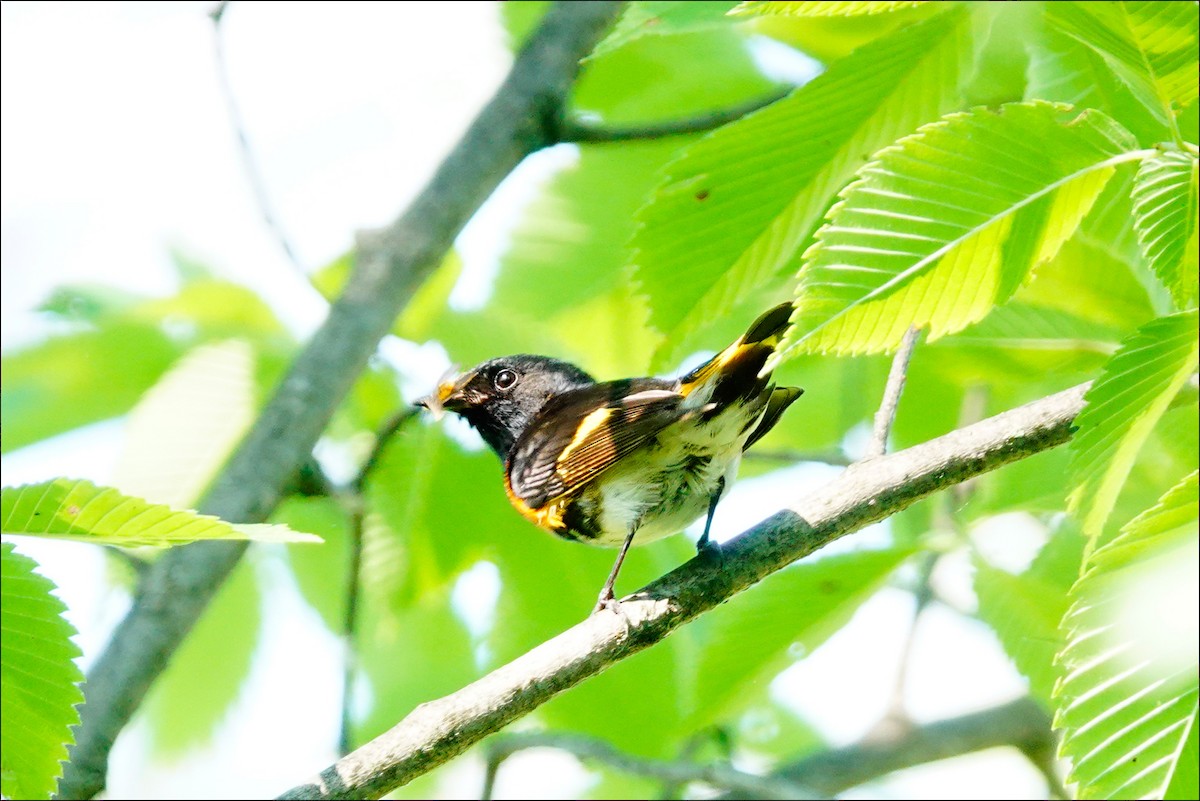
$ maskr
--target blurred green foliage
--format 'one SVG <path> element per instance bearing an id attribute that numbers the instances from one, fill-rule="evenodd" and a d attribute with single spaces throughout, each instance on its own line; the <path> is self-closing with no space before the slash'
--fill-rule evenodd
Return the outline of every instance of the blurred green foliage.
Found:
<path id="1" fill-rule="evenodd" d="M 1055 713 L 1079 797 L 1195 797 L 1196 654 L 1181 681 L 1161 682 L 1160 655 L 1136 637 L 1124 643 L 1152 666 L 1119 684 L 1125 695 L 1154 688 L 1155 715 L 1111 696 L 1123 662 L 1095 664 L 1090 639 L 1114 623 L 1101 612 L 1133 583 L 1188 580 L 1156 570 L 1169 555 L 1196 553 L 1197 7 L 1191 3 L 744 3 L 635 2 L 584 66 L 570 113 L 598 127 L 678 119 L 764 97 L 779 86 L 778 48 L 791 48 L 820 74 L 772 105 L 713 131 L 637 142 L 577 145 L 521 212 L 479 306 L 450 304 L 463 264 L 451 253 L 397 319 L 396 336 L 440 345 L 460 365 L 522 350 L 570 359 L 601 378 L 677 370 L 686 359 L 724 347 L 764 305 L 791 296 L 799 309 L 776 379 L 808 390 L 744 467 L 756 477 L 805 461 L 843 462 L 859 455 L 887 375 L 888 353 L 911 323 L 931 330 L 915 353 L 892 439 L 902 448 L 1087 380 L 1095 381 L 1072 449 L 1042 454 L 909 509 L 889 522 L 886 546 L 805 561 L 532 713 L 525 726 L 597 734 L 638 755 L 673 758 L 722 733 L 734 757 L 765 770 L 826 746 L 822 735 L 769 692 L 773 679 L 840 628 L 878 588 L 909 574 L 915 552 L 967 552 L 980 621 L 992 629 L 1039 702 Z M 354 741 L 378 735 L 423 701 L 457 689 L 578 621 L 589 609 L 612 554 L 549 538 L 509 509 L 493 454 L 425 420 L 412 420 L 382 448 L 360 496 L 294 497 L 282 504 L 274 519 L 323 536 L 325 544 L 289 546 L 287 563 L 303 595 L 333 634 L 343 634 L 354 531 L 361 528 L 361 593 L 356 607 Z M 182 358 L 204 344 L 236 339 L 253 352 L 256 397 L 266 394 L 296 349 L 264 300 L 246 288 L 182 268 L 180 293 L 170 298 L 137 298 L 98 287 L 66 288 L 43 307 L 66 331 L 3 357 L 3 446 L 6 452 L 127 412 Z M 148 719 L 161 750 L 175 753 L 209 739 L 249 671 L 270 589 L 264 572 L 242 566 L 155 690 Z M 402 403 L 394 368 L 380 360 L 365 372 L 325 436 L 328 451 L 361 462 L 382 422 Z M 1042 535 L 1045 546 L 1025 570 L 991 562 L 974 535 L 1014 512 Z M 686 560 L 692 545 L 679 536 L 634 551 L 618 590 L 632 590 Z M 644 779 L 598 767 L 594 797 L 638 796 L 656 789 Z M 514 48 L 534 27 L 545 3 L 504 3 L 504 17 Z M 352 254 L 313 277 L 321 291 L 334 295 L 352 264 Z M 438 792 L 429 776 L 398 793 L 411 798 Z M 463 587 L 485 573 L 498 579 L 494 605 L 483 587 Z M 1118 767 L 1135 757 L 1156 768 L 1136 776 Z M 797 489 L 776 483 L 782 507 Z M 483 613 L 454 600 L 474 593 Z"/>

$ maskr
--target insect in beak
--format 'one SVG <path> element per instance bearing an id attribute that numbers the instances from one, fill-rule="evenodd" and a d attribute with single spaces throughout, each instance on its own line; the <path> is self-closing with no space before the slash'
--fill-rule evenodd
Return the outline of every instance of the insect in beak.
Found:
<path id="1" fill-rule="evenodd" d="M 451 365 L 438 382 L 437 389 L 432 393 L 416 400 L 415 404 L 429 410 L 435 420 L 440 420 L 444 415 L 446 411 L 452 411 L 462 408 L 466 405 L 463 389 L 474 376 L 474 372 L 459 376 L 457 365 Z"/>

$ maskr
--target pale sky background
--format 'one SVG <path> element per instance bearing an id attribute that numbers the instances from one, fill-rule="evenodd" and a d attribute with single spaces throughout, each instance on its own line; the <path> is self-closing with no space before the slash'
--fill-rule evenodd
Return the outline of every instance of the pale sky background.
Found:
<path id="1" fill-rule="evenodd" d="M 316 326 L 324 305 L 285 258 L 254 200 L 219 86 L 209 2 L 4 3 L 1 7 L 2 109 L 0 344 L 7 351 L 46 335 L 47 325 L 32 309 L 61 283 L 105 283 L 148 293 L 169 293 L 175 287 L 168 253 L 173 247 L 262 292 L 301 338 Z M 500 81 L 510 61 L 494 3 L 238 3 L 229 8 L 224 23 L 227 68 L 272 206 L 305 268 L 320 267 L 351 247 L 355 230 L 389 222 L 401 211 Z M 126 798 L 273 797 L 333 760 L 340 699 L 340 646 L 302 602 L 280 561 L 268 551 L 254 562 L 273 586 L 263 629 L 268 632 L 241 698 L 209 747 L 168 763 L 146 761 L 146 726 L 133 725 L 114 750 L 108 796 Z M 887 701 L 912 608 L 907 594 L 886 589 L 861 609 L 852 624 L 777 681 L 775 690 L 837 743 L 852 743 L 880 718 Z M 910 711 L 921 721 L 979 708 L 1020 695 L 1024 686 L 987 629 L 934 606 L 923 618 L 909 674 Z M 1016 751 L 1002 749 L 904 772 L 874 787 L 869 797 L 957 797 L 965 789 L 982 798 L 1038 797 L 1046 793 L 1043 780 Z M 18 547 L 37 558 L 60 587 L 88 666 L 129 603 L 121 592 L 105 589 L 103 560 L 85 545 L 21 541 Z M 103 482 L 110 479 L 121 447 L 123 425 L 116 420 L 6 456 L 0 468 L 5 486 L 67 474 Z M 543 176 L 573 161 L 572 148 L 557 148 L 528 164 L 481 213 L 458 242 L 470 276 L 487 276 L 506 226 Z M 587 787 L 587 774 L 569 757 L 538 752 L 518 756 L 501 772 L 497 797 L 573 797 Z M 717 516 L 718 535 L 728 537 L 787 502 L 780 489 L 833 471 L 801 466 L 781 480 L 739 482 Z M 443 797 L 478 797 L 483 765 L 470 759 L 443 771 Z M 408 380 L 429 386 L 445 367 L 444 357 L 426 348 Z M 488 594 L 485 568 L 465 580 L 465 596 Z M 1013 519 L 1000 537 L 1037 540 L 1026 524 Z M 879 529 L 849 538 L 838 547 L 859 547 L 887 536 Z M 413 346 L 392 340 L 385 351 L 404 359 L 415 354 Z M 293 703 L 297 686 L 310 688 L 304 707 Z M 969 587 L 944 587 L 970 604 Z M 968 574 L 960 561 L 946 576 Z"/>

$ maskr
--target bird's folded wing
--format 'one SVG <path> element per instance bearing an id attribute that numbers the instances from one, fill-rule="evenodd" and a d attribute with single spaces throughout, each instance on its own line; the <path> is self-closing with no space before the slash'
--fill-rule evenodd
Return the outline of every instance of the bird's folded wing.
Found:
<path id="1" fill-rule="evenodd" d="M 555 499 L 574 492 L 686 414 L 681 405 L 683 397 L 671 383 L 645 380 L 640 382 L 623 381 L 601 383 L 571 391 L 551 400 L 515 444 L 506 470 L 510 492 L 535 509 Z"/>

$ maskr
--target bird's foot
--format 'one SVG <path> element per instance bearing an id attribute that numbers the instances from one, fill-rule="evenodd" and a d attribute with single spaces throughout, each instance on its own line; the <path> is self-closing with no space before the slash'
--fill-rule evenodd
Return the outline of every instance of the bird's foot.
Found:
<path id="1" fill-rule="evenodd" d="M 702 558 L 719 564 L 724 561 L 724 554 L 720 543 L 706 537 L 702 537 L 697 543 L 697 555 Z"/>

